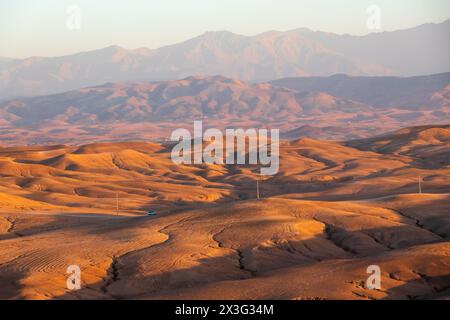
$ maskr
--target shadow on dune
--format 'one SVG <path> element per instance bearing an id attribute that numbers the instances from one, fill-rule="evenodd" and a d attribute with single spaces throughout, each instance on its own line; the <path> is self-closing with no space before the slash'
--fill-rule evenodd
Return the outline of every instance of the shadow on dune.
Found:
<path id="1" fill-rule="evenodd" d="M 213 206 L 207 211 L 192 218 L 185 216 L 186 211 L 175 211 L 162 215 L 155 216 L 94 218 L 82 217 L 52 216 L 53 220 L 43 225 L 19 231 L 26 237 L 35 234 L 42 234 L 66 227 L 81 236 L 85 234 L 103 236 L 102 241 L 119 240 L 130 230 L 131 235 L 136 228 L 153 228 L 151 232 L 162 232 L 169 236 L 167 240 L 113 257 L 104 280 L 90 285 L 78 291 L 69 292 L 54 299 L 129 299 L 150 298 L 167 295 L 176 296 L 177 291 L 192 292 L 200 292 L 206 286 L 225 281 L 243 281 L 264 277 L 269 273 L 282 275 L 289 268 L 322 266 L 332 261 L 340 261 L 367 265 L 385 261 L 399 250 L 411 248 L 418 245 L 448 241 L 417 225 L 410 218 L 399 216 L 404 225 L 354 230 L 345 229 L 335 222 L 326 221 L 325 214 L 315 216 L 316 221 L 326 225 L 322 235 L 300 240 L 281 236 L 277 239 L 274 232 L 270 229 L 277 220 L 242 220 L 238 223 L 227 222 L 223 219 L 228 215 L 228 204 L 218 206 L 222 209 L 216 212 Z M 450 275 L 439 277 L 430 277 L 417 273 L 421 279 L 404 283 L 387 291 L 386 299 L 409 299 L 435 298 L 448 289 Z M 27 275 L 25 271 L 16 273 L 8 272 L 11 262 L 0 266 L 2 283 L 8 283 L 2 297 L 6 299 L 20 298 L 19 294 L 24 288 L 20 281 Z M 267 239 L 254 241 L 252 237 L 242 241 L 232 235 L 239 234 L 241 228 L 248 232 L 269 230 Z M 280 299 L 289 299 L 298 296 L 301 287 L 296 293 L 285 293 L 275 290 L 261 293 L 255 298 Z M 211 244 L 201 242 L 191 243 L 190 235 L 183 237 L 188 230 L 192 235 L 192 241 L 199 236 L 204 237 L 206 230 L 214 230 L 218 232 L 211 235 Z M 234 231 L 229 234 L 218 231 L 221 224 Z M 211 255 L 209 250 L 211 246 L 223 255 L 217 256 Z M 311 286 L 321 286 L 319 279 L 311 278 Z M 196 224 L 207 224 L 206 228 L 196 228 Z M 352 280 L 360 280 L 360 274 L 354 274 Z M 187 260 L 187 265 L 179 264 L 182 260 Z M 430 284 L 437 289 L 430 292 Z M 125 237 L 123 241 L 132 241 Z M 176 228 L 168 228 L 176 224 Z M 170 221 L 163 220 L 170 217 Z M 404 251 L 406 258 L 408 253 Z"/>
<path id="2" fill-rule="evenodd" d="M 0 290 L 0 300 L 25 299 L 22 295 L 22 291 L 25 287 L 21 282 L 24 277 L 26 276 L 26 272 L 22 271 L 20 272 L 16 270 L 11 270 L 8 268 L 4 268 L 0 265 L 0 283 L 2 284 Z"/>
<path id="3" fill-rule="evenodd" d="M 222 265 L 226 259 L 235 260 L 235 256 L 226 256 L 218 258 L 199 259 L 199 266 L 168 272 L 163 272 L 154 276 L 143 276 L 135 278 L 133 274 L 125 273 L 125 261 L 118 262 L 108 270 L 108 276 L 104 281 L 92 284 L 77 291 L 72 291 L 53 299 L 60 300 L 95 299 L 110 300 L 147 299 L 265 299 L 285 300 L 313 297 L 323 299 L 329 299 L 326 295 L 314 294 L 314 288 L 320 289 L 334 278 L 335 271 L 329 270 L 327 279 L 317 278 L 309 279 L 305 288 L 299 287 L 292 289 L 291 281 L 284 278 L 277 281 L 277 285 L 269 290 L 267 286 L 263 285 L 264 277 L 272 275 L 276 272 L 283 272 L 283 268 L 274 270 L 267 273 L 258 273 L 236 265 L 234 274 L 221 272 L 218 266 Z M 384 296 L 379 298 L 385 300 L 404 300 L 447 299 L 450 295 L 450 275 L 430 277 L 422 275 L 419 279 L 412 280 L 386 290 Z M 347 282 L 342 282 L 342 296 L 350 297 L 355 293 L 344 285 L 347 283 L 361 283 L 363 268 L 352 275 L 347 277 Z M 363 299 L 371 296 L 371 290 L 360 288 L 368 296 L 360 295 Z M 229 292 L 230 287 L 241 287 L 242 291 Z M 306 267 L 314 266 L 314 262 L 303 262 L 302 265 Z M 248 296 L 249 292 L 253 292 L 255 296 Z M 208 295 L 201 294 L 206 290 Z M 221 292 L 226 288 L 228 288 L 227 292 Z M 355 260 L 359 265 L 362 261 Z M 259 278 L 260 282 L 252 281 Z M 229 287 L 225 284 L 234 283 Z M 303 276 L 300 271 L 299 276 Z"/>
<path id="4" fill-rule="evenodd" d="M 108 220 L 112 219 L 117 220 L 128 217 L 114 216 L 105 214 L 99 215 L 96 213 L 88 213 L 84 212 L 82 213 L 69 213 L 58 215 L 59 214 L 37 215 L 37 217 L 49 218 L 49 221 L 48 221 L 24 228 L 15 228 L 12 230 L 0 235 L 0 241 L 5 240 L 14 239 L 36 235 L 43 235 L 50 232 L 60 230 L 64 228 L 67 228 L 71 230 L 80 230 L 93 225 L 97 225 L 99 223 L 99 219 Z M 33 215 L 33 212 L 28 214 Z M 26 220 L 26 217 L 22 218 Z"/>
<path id="5" fill-rule="evenodd" d="M 362 253 L 353 247 L 346 247 L 334 239 L 332 233 L 326 240 L 330 241 L 328 249 L 321 252 L 307 252 L 312 248 L 316 248 L 324 238 L 318 237 L 300 241 L 288 241 L 281 244 L 277 243 L 258 252 L 254 247 L 242 246 L 233 248 L 225 245 L 223 240 L 216 239 L 220 248 L 234 250 L 232 254 L 220 256 L 196 259 L 195 266 L 176 269 L 172 271 L 152 270 L 153 259 L 160 259 L 176 250 L 177 242 L 172 240 L 174 235 L 171 230 L 169 240 L 152 246 L 127 253 L 113 261 L 104 280 L 77 291 L 70 292 L 54 299 L 85 299 L 91 297 L 102 299 L 155 299 L 161 297 L 177 298 L 179 293 L 181 298 L 192 295 L 196 296 L 206 288 L 211 289 L 214 285 L 230 281 L 244 281 L 242 285 L 246 288 L 259 284 L 245 281 L 258 278 L 263 279 L 268 275 L 282 274 L 291 268 L 315 268 L 316 265 L 323 269 L 325 265 L 332 265 L 337 261 L 347 261 L 350 274 L 346 276 L 349 281 L 360 281 L 367 265 L 375 263 L 396 263 L 390 255 L 398 250 L 412 247 L 418 243 L 414 241 L 407 243 L 399 241 L 390 248 L 381 240 L 371 239 L 376 244 L 380 244 L 386 247 L 384 250 Z M 438 298 L 446 294 L 450 287 L 450 274 L 437 277 L 429 276 L 413 270 L 419 278 L 384 291 L 386 295 L 383 299 L 425 299 Z M 287 279 L 282 277 L 278 287 L 265 292 L 257 291 L 257 295 L 249 299 L 292 299 L 303 294 L 302 288 L 297 288 L 294 292 L 284 291 L 283 283 Z M 321 277 L 309 279 L 309 287 L 321 288 L 327 281 L 333 281 L 333 271 L 331 266 L 326 281 Z M 379 232 L 390 234 L 408 232 L 409 228 L 399 231 L 402 227 L 364 230 L 368 233 Z M 180 257 L 173 257 L 175 261 L 191 256 L 204 254 L 195 251 L 183 253 Z M 222 299 L 220 290 L 215 292 L 211 299 Z M 225 298 L 242 297 L 238 291 L 234 296 L 228 292 Z M 349 232 L 348 239 L 352 239 L 356 233 Z M 357 240 L 349 243 L 357 246 Z M 403 258 L 398 258 L 400 264 Z M 346 282 L 342 282 L 343 289 Z"/>
<path id="6" fill-rule="evenodd" d="M 450 274 L 447 275 L 430 277 L 419 273 L 420 278 L 409 281 L 399 286 L 391 288 L 387 292 L 387 296 L 383 299 L 388 300 L 416 300 L 443 299 L 448 300 L 450 297 Z"/>

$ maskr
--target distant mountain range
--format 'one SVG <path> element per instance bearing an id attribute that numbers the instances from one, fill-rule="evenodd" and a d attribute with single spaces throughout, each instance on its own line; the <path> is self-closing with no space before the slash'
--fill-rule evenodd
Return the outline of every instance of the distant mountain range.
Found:
<path id="1" fill-rule="evenodd" d="M 343 98 L 353 100 L 376 107 L 383 108 L 401 107 L 411 109 L 429 107 L 441 107 L 450 105 L 450 73 L 443 73 L 429 76 L 421 76 L 405 78 L 395 77 L 355 77 L 344 75 L 336 75 L 329 77 L 309 77 L 287 78 L 271 81 L 273 85 L 292 89 L 301 92 L 321 91 L 333 95 L 337 95 Z"/>
<path id="2" fill-rule="evenodd" d="M 218 74 L 253 82 L 258 82 L 287 77 L 328 76 L 339 73 L 357 76 L 391 75 L 406 76 L 440 73 L 450 71 L 450 43 L 447 38 L 450 33 L 450 19 L 442 23 L 422 25 L 411 29 L 388 32 L 375 33 L 364 36 L 339 35 L 330 33 L 300 29 L 284 32 L 271 31 L 254 36 L 243 36 L 224 31 L 210 32 L 183 42 L 153 50 L 147 49 L 127 50 L 117 46 L 65 56 L 52 58 L 34 57 L 23 59 L 0 59 L 0 99 L 24 96 L 46 95 L 109 82 L 134 81 L 161 81 L 178 79 L 193 75 L 202 75 L 209 76 Z"/>
<path id="3" fill-rule="evenodd" d="M 405 126 L 450 123 L 450 103 L 448 90 L 450 81 L 450 73 L 414 78 L 401 78 L 385 77 L 369 78 L 334 76 L 327 78 L 291 79 L 255 84 L 222 76 L 192 76 L 179 80 L 156 82 L 137 82 L 111 83 L 50 95 L 16 99 L 0 102 L 0 143 L 38 143 L 80 143 L 96 140 L 137 140 L 169 137 L 172 130 L 181 126 L 190 128 L 193 121 L 203 119 L 207 125 L 219 128 L 231 127 L 280 127 L 282 138 L 293 139 L 305 136 L 326 139 L 345 139 L 366 137 Z"/>
<path id="4" fill-rule="evenodd" d="M 373 112 L 373 108 L 365 104 L 333 96 L 320 92 L 298 92 L 293 90 L 273 86 L 267 83 L 253 84 L 220 76 L 206 77 L 192 76 L 184 79 L 164 82 L 111 83 L 52 95 L 15 99 L 0 104 L 0 113 L 4 121 L 16 126 L 36 126 L 52 120 L 69 124 L 83 124 L 106 123 L 118 121 L 131 123 L 198 120 L 204 118 L 220 120 L 242 118 L 263 122 L 267 120 L 274 121 L 285 121 L 307 115 L 311 116 L 332 113 L 340 113 L 353 115 L 366 112 Z"/>

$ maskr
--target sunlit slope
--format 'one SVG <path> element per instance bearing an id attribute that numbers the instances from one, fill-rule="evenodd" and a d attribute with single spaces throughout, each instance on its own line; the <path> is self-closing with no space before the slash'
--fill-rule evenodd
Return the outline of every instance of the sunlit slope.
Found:
<path id="1" fill-rule="evenodd" d="M 404 193 L 415 193 L 419 191 L 419 176 L 423 193 L 448 193 L 450 188 L 448 160 L 450 156 L 449 152 L 448 131 L 447 127 L 419 127 L 399 131 L 388 136 L 344 143 L 321 141 L 307 138 L 280 143 L 280 170 L 275 176 L 259 177 L 260 167 L 253 165 L 175 165 L 170 158 L 171 145 L 139 142 L 99 143 L 81 146 L 69 146 L 6 148 L 0 149 L 0 191 L 4 194 L 1 204 L 3 208 L 20 207 L 22 197 L 24 203 L 32 200 L 22 208 L 32 209 L 41 206 L 62 206 L 80 209 L 116 210 L 117 198 L 122 211 L 138 212 L 153 207 L 170 209 L 255 198 L 256 180 L 260 179 L 260 190 L 263 197 L 274 196 L 295 198 L 327 200 L 365 199 Z M 9 203 L 7 195 L 11 196 Z"/>
<path id="2" fill-rule="evenodd" d="M 386 137 L 348 142 L 328 142 L 304 139 L 280 143 L 280 171 L 272 177 L 261 177 L 257 165 L 175 165 L 170 158 L 171 147 L 167 144 L 133 142 L 92 144 L 80 146 L 68 146 L 0 148 L 0 298 L 59 299 L 180 299 L 386 299 L 449 298 L 450 274 L 450 167 L 429 153 L 431 148 L 439 149 L 442 156 L 448 155 L 448 141 L 445 127 L 403 129 Z M 77 264 L 82 270 L 82 290 L 72 292 L 66 288 L 67 266 Z M 371 264 L 381 267 L 382 288 L 377 291 L 366 289 L 367 269 Z M 259 180 L 261 200 L 256 199 L 256 181 Z M 157 211 L 157 216 L 145 216 L 149 209 Z"/>
<path id="3" fill-rule="evenodd" d="M 435 298 L 448 296 L 450 253 L 448 232 L 438 231 L 424 221 L 432 215 L 443 226 L 449 226 L 448 211 L 439 213 L 428 211 L 416 217 L 402 203 L 412 198 L 418 206 L 436 208 L 449 203 L 449 196 L 414 196 L 410 195 L 376 201 L 358 201 L 334 202 L 276 199 L 251 200 L 207 208 L 200 208 L 154 217 L 120 217 L 101 215 L 2 214 L 1 223 L 9 226 L 0 236 L 0 282 L 2 286 L 1 298 L 64 299 L 155 299 L 159 298 L 242 299 L 387 299 Z M 70 291 L 65 288 L 66 269 L 69 264 L 78 264 L 82 270 L 83 288 L 78 291 Z M 381 266 L 382 289 L 374 291 L 366 289 L 367 267 L 374 264 Z"/>

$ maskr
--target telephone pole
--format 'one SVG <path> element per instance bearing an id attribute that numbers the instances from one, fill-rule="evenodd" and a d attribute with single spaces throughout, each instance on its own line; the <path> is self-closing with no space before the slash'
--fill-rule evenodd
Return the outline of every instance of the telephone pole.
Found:
<path id="1" fill-rule="evenodd" d="M 260 195 L 259 182 L 259 176 L 256 181 L 256 187 L 257 199 L 260 199 Z"/>
<path id="2" fill-rule="evenodd" d="M 422 184 L 421 186 L 422 180 L 420 175 L 418 178 L 418 182 L 419 194 L 423 193 L 422 192 Z"/>

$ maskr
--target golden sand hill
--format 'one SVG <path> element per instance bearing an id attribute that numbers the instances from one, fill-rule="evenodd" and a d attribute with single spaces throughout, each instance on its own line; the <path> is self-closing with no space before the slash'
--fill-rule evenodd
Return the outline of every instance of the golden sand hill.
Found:
<path id="1" fill-rule="evenodd" d="M 437 127 L 431 126 L 424 126 L 401 129 L 393 133 L 371 139 L 363 139 L 360 141 L 351 142 L 350 145 L 367 149 L 388 153 L 406 153 L 412 151 L 412 149 L 419 147 L 425 147 L 431 145 L 438 145 L 447 147 L 450 142 L 450 125 Z"/>
<path id="2" fill-rule="evenodd" d="M 430 126 L 424 126 L 402 129 L 390 134 L 370 139 L 352 141 L 347 145 L 367 150 L 371 150 L 386 154 L 392 153 L 406 155 L 414 159 L 420 159 L 424 164 L 433 165 L 446 165 L 450 164 L 450 159 L 448 151 L 450 147 L 450 125 L 436 127 Z"/>
<path id="3" fill-rule="evenodd" d="M 175 165 L 170 158 L 170 147 L 164 144 L 135 142 L 99 143 L 80 146 L 65 146 L 0 148 L 0 298 L 59 299 L 181 299 L 389 299 L 450 298 L 450 180 L 448 127 L 422 127 L 407 129 L 382 137 L 345 143 L 304 139 L 280 143 L 280 172 L 272 177 L 259 178 L 258 166 L 206 165 Z M 82 288 L 76 292 L 66 289 L 66 268 L 73 263 L 82 269 Z M 381 267 L 382 288 L 378 290 L 367 289 L 367 268 L 370 264 Z M 256 179 L 260 185 L 261 200 L 256 199 Z M 429 156 L 437 150 L 444 162 Z M 156 216 L 145 216 L 148 209 L 158 211 Z M 418 194 L 418 176 L 421 180 L 422 193 Z"/>

